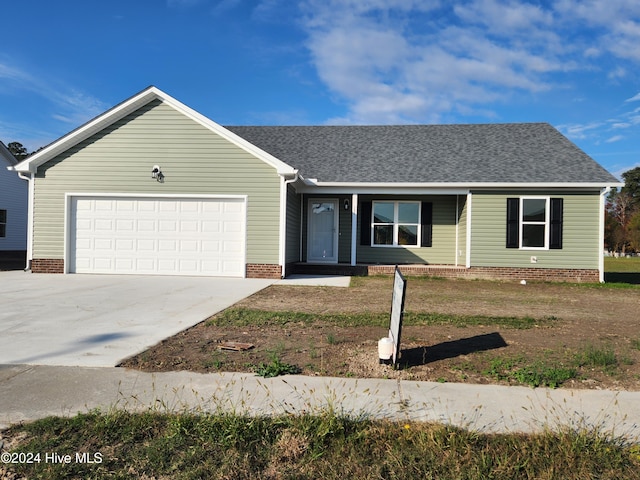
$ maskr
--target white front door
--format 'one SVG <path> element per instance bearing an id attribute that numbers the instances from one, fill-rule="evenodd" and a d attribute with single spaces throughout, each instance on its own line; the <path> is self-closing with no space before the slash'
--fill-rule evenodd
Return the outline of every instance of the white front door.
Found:
<path id="1" fill-rule="evenodd" d="M 310 199 L 308 206 L 308 231 L 307 262 L 314 262 L 337 263 L 338 259 L 338 199 Z"/>

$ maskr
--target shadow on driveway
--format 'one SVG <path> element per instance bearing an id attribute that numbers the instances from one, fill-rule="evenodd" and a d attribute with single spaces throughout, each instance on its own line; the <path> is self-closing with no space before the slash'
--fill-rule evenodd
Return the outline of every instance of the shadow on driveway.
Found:
<path id="1" fill-rule="evenodd" d="M 112 343 L 132 336 L 132 334 L 125 332 L 113 332 L 115 333 L 99 334 L 90 336 L 73 342 L 66 348 L 48 352 L 37 355 L 16 360 L 15 363 L 20 364 L 36 364 L 44 360 L 55 357 L 87 351 L 87 349 L 97 347 L 105 347 Z M 84 355 L 91 355 L 89 352 Z"/>

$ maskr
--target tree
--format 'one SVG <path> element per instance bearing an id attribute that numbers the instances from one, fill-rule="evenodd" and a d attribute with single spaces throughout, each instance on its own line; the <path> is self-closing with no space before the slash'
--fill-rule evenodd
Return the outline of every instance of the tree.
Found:
<path id="1" fill-rule="evenodd" d="M 21 143 L 17 142 L 12 142 L 7 145 L 7 148 L 13 155 L 18 161 L 25 159 L 29 154 L 27 149 Z"/>
<path id="2" fill-rule="evenodd" d="M 622 177 L 625 183 L 624 187 L 620 191 L 629 194 L 632 199 L 631 203 L 636 207 L 640 207 L 640 166 L 623 173 Z"/>
<path id="3" fill-rule="evenodd" d="M 605 219 L 605 243 L 608 248 L 620 252 L 624 255 L 629 247 L 638 252 L 640 249 L 640 243 L 635 237 L 632 241 L 632 235 L 635 235 L 635 227 L 631 225 L 631 220 L 640 215 L 640 166 L 621 174 L 626 184 L 619 190 L 613 189 L 607 199 Z"/>
<path id="4" fill-rule="evenodd" d="M 630 245 L 636 252 L 640 252 L 640 208 L 638 208 L 635 213 L 631 218 L 628 225 L 628 232 L 627 232 Z"/>

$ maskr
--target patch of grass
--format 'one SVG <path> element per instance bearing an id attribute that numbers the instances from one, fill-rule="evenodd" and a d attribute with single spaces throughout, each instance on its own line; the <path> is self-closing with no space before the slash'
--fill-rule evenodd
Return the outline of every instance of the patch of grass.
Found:
<path id="1" fill-rule="evenodd" d="M 612 346 L 599 347 L 589 344 L 583 350 L 576 354 L 575 359 L 578 366 L 583 366 L 595 368 L 601 368 L 606 371 L 610 372 L 618 366 L 619 362 L 614 350 Z"/>
<path id="2" fill-rule="evenodd" d="M 636 338 L 638 339 L 632 339 L 631 342 L 631 346 L 633 349 L 640 350 L 640 338 Z"/>
<path id="3" fill-rule="evenodd" d="M 577 371 L 575 368 L 552 364 L 552 366 L 542 361 L 537 361 L 529 364 L 524 357 L 517 358 L 496 358 L 491 360 L 489 368 L 482 373 L 503 381 L 514 381 L 518 383 L 536 388 L 541 387 L 557 388 L 567 381 L 577 376 Z"/>
<path id="4" fill-rule="evenodd" d="M 445 479 L 508 478 L 561 478 L 570 480 L 589 478 L 639 478 L 640 455 L 637 447 L 592 429 L 569 428 L 532 435 L 518 434 L 483 434 L 445 425 L 414 422 L 395 422 L 343 416 L 331 410 L 317 415 L 264 417 L 224 414 L 199 414 L 127 413 L 116 411 L 106 414 L 93 412 L 70 418 L 49 418 L 32 423 L 14 426 L 5 433 L 5 438 L 27 435 L 12 452 L 53 452 L 75 456 L 75 452 L 98 452 L 102 454 L 102 464 L 75 463 L 65 464 L 39 463 L 2 465 L 21 478 L 167 478 L 184 479 L 207 478 L 315 478 L 332 479 L 355 478 L 441 478 Z"/>
<path id="5" fill-rule="evenodd" d="M 544 387 L 557 388 L 569 379 L 578 378 L 581 366 L 600 370 L 610 375 L 614 373 L 620 364 L 633 363 L 629 358 L 619 359 L 612 346 L 595 346 L 590 344 L 568 358 L 566 363 L 550 360 L 530 359 L 523 356 L 517 357 L 497 357 L 490 360 L 488 368 L 480 373 L 501 381 L 507 381 L 537 387 Z"/>
<path id="6" fill-rule="evenodd" d="M 387 327 L 389 323 L 389 313 L 327 314 L 312 314 L 300 312 L 284 311 L 270 311 L 242 308 L 230 308 L 208 319 L 207 324 L 213 326 L 240 326 L 255 325 L 259 326 L 276 325 L 285 325 L 290 322 L 308 325 L 318 322 L 323 322 L 342 327 L 371 326 Z M 558 320 L 554 317 L 549 317 L 541 319 L 535 319 L 531 317 L 512 317 L 473 315 L 456 315 L 436 313 L 422 313 L 406 312 L 403 321 L 403 325 L 412 326 L 452 325 L 459 327 L 486 325 L 500 326 L 505 328 L 524 329 L 551 325 Z"/>
<path id="7" fill-rule="evenodd" d="M 610 273 L 640 273 L 640 256 L 636 257 L 624 257 L 620 258 L 610 257 L 604 257 L 604 264 L 605 272 Z"/>
<path id="8" fill-rule="evenodd" d="M 623 288 L 640 288 L 640 257 L 619 258 L 611 257 L 604 257 L 605 281 L 607 286 L 615 287 L 619 286 Z"/>
<path id="9" fill-rule="evenodd" d="M 260 363 L 255 369 L 256 375 L 268 378 L 289 374 L 297 374 L 301 373 L 301 369 L 297 366 L 283 362 L 275 351 L 270 354 L 270 363 Z"/>

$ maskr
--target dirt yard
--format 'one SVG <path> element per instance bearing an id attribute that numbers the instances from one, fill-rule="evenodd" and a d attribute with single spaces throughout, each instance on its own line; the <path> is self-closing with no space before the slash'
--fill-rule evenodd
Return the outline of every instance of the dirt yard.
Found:
<path id="1" fill-rule="evenodd" d="M 387 335 L 387 327 L 338 327 L 326 321 L 290 322 L 283 325 L 218 327 L 203 322 L 124 362 L 121 366 L 149 371 L 187 370 L 202 372 L 225 371 L 254 371 L 257 365 L 271 362 L 275 356 L 285 363 L 297 366 L 307 375 L 391 378 L 453 382 L 517 384 L 525 382 L 514 373 L 523 368 L 542 370 L 564 367 L 575 368 L 575 376 L 561 385 L 565 388 L 640 390 L 640 288 L 623 289 L 543 283 L 520 284 L 503 282 L 428 279 L 409 277 L 407 284 L 405 312 L 432 312 L 456 315 L 484 315 L 492 317 L 533 317 L 537 325 L 524 330 L 491 324 L 460 327 L 449 325 L 425 326 L 403 325 L 399 369 L 378 363 L 377 340 Z M 393 278 L 384 277 L 353 278 L 350 288 L 273 285 L 234 306 L 266 311 L 348 314 L 386 313 L 390 311 Z M 244 351 L 226 351 L 219 348 L 224 341 L 251 343 L 254 348 Z"/>

